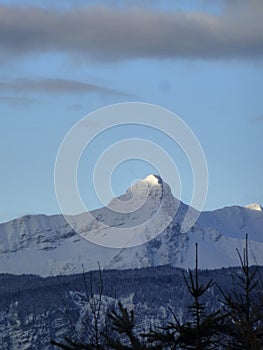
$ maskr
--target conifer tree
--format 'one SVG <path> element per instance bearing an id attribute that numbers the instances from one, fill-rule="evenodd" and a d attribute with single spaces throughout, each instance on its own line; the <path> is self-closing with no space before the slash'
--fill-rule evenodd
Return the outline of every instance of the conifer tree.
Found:
<path id="1" fill-rule="evenodd" d="M 120 350 L 149 350 L 147 349 L 156 350 L 160 350 L 163 348 L 159 346 L 147 346 L 143 340 L 141 336 L 136 335 L 134 330 L 135 326 L 134 314 L 133 310 L 129 311 L 119 302 L 118 304 L 119 312 L 117 312 L 114 310 L 108 315 L 112 323 L 112 330 L 117 333 L 117 337 L 113 335 L 109 336 L 110 335 L 104 335 L 106 339 L 108 345 L 111 349 Z"/>
<path id="2" fill-rule="evenodd" d="M 198 350 L 211 349 L 218 349 L 220 330 L 223 324 L 223 317 L 219 311 L 207 314 L 205 312 L 205 308 L 201 300 L 202 296 L 210 289 L 214 282 L 211 279 L 206 285 L 199 282 L 198 259 L 198 246 L 196 242 L 196 263 L 194 272 L 189 269 L 189 279 L 183 272 L 183 277 L 188 291 L 193 299 L 193 303 L 188 307 L 189 311 L 190 320 L 181 324 L 173 311 L 174 322 L 169 322 L 168 325 L 160 329 L 160 331 L 152 331 L 148 334 L 145 335 L 150 342 L 161 345 L 165 348 L 180 349 L 194 349 Z"/>
<path id="3" fill-rule="evenodd" d="M 253 266 L 251 267 L 249 263 L 248 239 L 248 235 L 246 235 L 246 243 L 242 257 L 239 251 L 237 250 L 241 266 L 241 273 L 235 272 L 233 275 L 233 280 L 234 288 L 231 292 L 227 294 L 220 288 L 223 298 L 223 302 L 226 313 L 226 322 L 227 322 L 225 330 L 226 340 L 225 339 L 226 349 L 233 350 L 258 350 L 263 349 L 263 297 L 262 282 L 258 273 L 257 267 Z"/>

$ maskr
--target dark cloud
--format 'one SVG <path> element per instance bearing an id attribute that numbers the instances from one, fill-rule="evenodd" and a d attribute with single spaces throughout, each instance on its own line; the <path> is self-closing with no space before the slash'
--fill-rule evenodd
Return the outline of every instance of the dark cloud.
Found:
<path id="1" fill-rule="evenodd" d="M 124 93 L 118 91 L 113 89 L 108 88 L 93 84 L 86 83 L 74 80 L 58 79 L 44 78 L 46 79 L 27 79 L 22 78 L 13 80 L 5 81 L 0 81 L 0 91 L 11 91 L 21 93 L 25 92 L 48 93 L 63 93 L 61 94 L 70 93 L 68 94 L 77 93 L 85 93 L 89 92 L 104 93 L 118 95 L 124 95 Z"/>
<path id="2" fill-rule="evenodd" d="M 263 2 L 259 0 L 239 1 L 236 9 L 232 6 L 227 7 L 224 13 L 218 16 L 202 12 L 185 13 L 181 12 L 168 12 L 139 8 L 116 9 L 103 6 L 97 6 L 65 10 L 45 9 L 32 6 L 25 7 L 11 6 L 0 6 L 0 51 L 3 59 L 6 56 L 16 58 L 20 55 L 37 54 L 48 52 L 57 52 L 78 55 L 85 59 L 98 59 L 102 61 L 112 61 L 137 58 L 199 58 L 203 59 L 236 58 L 240 59 L 255 58 L 263 58 Z M 64 89 L 70 89 L 69 85 Z M 82 89 L 81 85 L 77 88 Z"/>

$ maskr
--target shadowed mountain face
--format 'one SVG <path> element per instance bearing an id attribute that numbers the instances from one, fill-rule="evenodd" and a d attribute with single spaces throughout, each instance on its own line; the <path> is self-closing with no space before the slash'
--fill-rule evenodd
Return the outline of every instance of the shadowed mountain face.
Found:
<path id="1" fill-rule="evenodd" d="M 189 207 L 173 197 L 169 186 L 159 176 L 150 175 L 145 179 L 137 182 L 122 195 L 112 200 L 107 207 L 72 217 L 71 220 L 73 228 L 69 225 L 62 215 L 48 216 L 42 215 L 26 216 L 0 225 L 0 272 L 18 273 L 33 273 L 44 276 L 60 274 L 70 274 L 80 272 L 83 264 L 86 270 L 97 269 L 97 261 L 104 268 L 139 268 L 169 264 L 180 267 L 194 267 L 194 243 L 199 242 L 199 250 L 203 257 L 200 263 L 200 268 L 215 268 L 239 265 L 235 249 L 243 250 L 245 234 L 249 235 L 249 245 L 252 252 L 250 259 L 251 263 L 263 264 L 263 213 L 259 205 L 244 207 L 235 206 L 202 213 L 193 227 L 187 233 L 181 233 L 181 226 Z M 88 240 L 110 243 L 116 228 L 121 240 L 124 236 L 127 228 L 147 242 L 130 248 L 109 248 L 92 243 Z M 77 235 L 76 230 L 82 233 Z"/>

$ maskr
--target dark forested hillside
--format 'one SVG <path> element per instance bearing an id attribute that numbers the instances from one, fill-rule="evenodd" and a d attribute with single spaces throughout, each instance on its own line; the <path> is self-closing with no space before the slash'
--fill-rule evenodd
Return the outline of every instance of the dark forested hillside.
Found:
<path id="1" fill-rule="evenodd" d="M 87 295 L 91 293 L 96 294 L 100 285 L 99 272 L 95 272 L 75 275 L 43 278 L 31 275 L 18 275 L 0 274 L 0 337 L 1 349 L 5 350 L 26 349 L 54 349 L 50 344 L 50 339 L 62 340 L 65 335 L 72 334 L 84 340 L 87 333 L 88 321 L 92 322 L 89 309 L 87 305 Z M 102 271 L 103 291 L 101 312 L 104 319 L 110 308 L 115 307 L 119 300 L 127 307 L 135 310 L 136 324 L 139 332 L 147 330 L 147 328 L 165 324 L 172 317 L 169 307 L 174 311 L 180 320 L 184 320 L 187 316 L 187 307 L 191 302 L 191 298 L 187 290 L 182 274 L 183 270 L 169 266 L 132 270 L 118 270 Z M 239 268 L 224 268 L 217 270 L 205 270 L 200 272 L 200 282 L 213 279 L 215 283 L 204 296 L 204 302 L 207 309 L 214 311 L 219 305 L 220 293 L 217 284 L 226 292 L 232 287 L 232 276 L 233 272 L 239 273 Z M 259 267 L 259 275 L 263 275 L 263 267 Z"/>

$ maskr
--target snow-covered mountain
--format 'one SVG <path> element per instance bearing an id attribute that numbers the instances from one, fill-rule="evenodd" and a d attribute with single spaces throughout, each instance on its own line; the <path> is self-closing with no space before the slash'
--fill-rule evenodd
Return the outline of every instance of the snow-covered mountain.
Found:
<path id="1" fill-rule="evenodd" d="M 250 258 L 250 263 L 263 265 L 263 214 L 261 206 L 256 204 L 246 207 L 233 206 L 209 212 L 203 212 L 193 227 L 186 233 L 181 233 L 180 229 L 189 207 L 173 197 L 169 186 L 159 176 L 151 175 L 145 179 L 136 183 L 123 195 L 112 200 L 108 206 L 89 213 L 71 217 L 71 227 L 62 215 L 47 216 L 43 215 L 30 215 L 5 223 L 0 224 L 0 272 L 6 272 L 18 274 L 25 273 L 32 273 L 44 276 L 62 274 L 68 274 L 80 272 L 83 264 L 85 271 L 96 269 L 98 261 L 103 268 L 136 268 L 169 264 L 181 267 L 193 267 L 195 242 L 199 243 L 200 268 L 215 268 L 239 265 L 236 249 L 243 250 L 246 232 L 249 236 Z M 120 241 L 120 246 L 128 246 L 143 241 L 148 241 L 142 245 L 126 248 L 110 248 L 92 243 L 89 241 L 100 242 L 110 247 L 112 242 Z M 133 233 L 134 242 L 130 240 L 126 242 L 124 232 Z M 82 233 L 77 234 L 75 230 Z M 149 239 L 157 234 L 155 238 Z"/>

